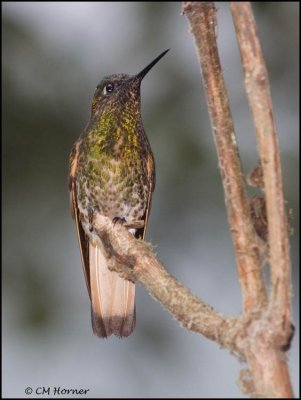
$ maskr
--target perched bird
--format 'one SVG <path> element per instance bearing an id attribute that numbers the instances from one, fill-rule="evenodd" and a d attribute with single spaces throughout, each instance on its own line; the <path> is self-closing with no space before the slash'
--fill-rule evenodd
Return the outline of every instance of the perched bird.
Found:
<path id="1" fill-rule="evenodd" d="M 168 51 L 167 49 L 136 75 L 117 74 L 105 77 L 97 86 L 93 99 L 90 120 L 86 128 L 72 148 L 69 166 L 69 186 L 71 201 L 72 214 L 76 224 L 85 278 L 90 298 L 93 332 L 98 336 L 104 338 L 114 334 L 119 337 L 127 337 L 134 331 L 136 317 L 135 302 L 135 284 L 122 278 L 116 273 L 108 269 L 103 245 L 97 237 L 92 225 L 93 215 L 96 211 L 116 222 L 144 221 L 144 227 L 130 230 L 136 238 L 144 239 L 151 205 L 151 200 L 155 184 L 155 168 L 153 155 L 143 127 L 141 115 L 140 92 L 141 81 L 149 71 Z"/>

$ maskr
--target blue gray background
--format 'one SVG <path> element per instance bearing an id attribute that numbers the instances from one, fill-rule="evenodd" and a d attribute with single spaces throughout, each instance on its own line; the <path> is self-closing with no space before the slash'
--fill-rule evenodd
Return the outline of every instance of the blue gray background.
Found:
<path id="1" fill-rule="evenodd" d="M 185 17 L 181 15 L 181 3 L 172 2 L 78 3 L 59 3 L 3 2 L 2 6 L 3 82 L 3 365 L 3 397 L 34 398 L 37 387 L 89 389 L 88 397 L 241 397 L 236 381 L 242 365 L 226 351 L 204 338 L 185 330 L 139 285 L 137 292 L 137 328 L 129 339 L 100 340 L 92 335 L 88 297 L 82 272 L 74 225 L 70 215 L 67 182 L 68 157 L 72 145 L 87 123 L 94 89 L 103 76 L 113 73 L 136 73 L 167 47 L 171 50 L 144 80 L 142 87 L 142 109 L 144 124 L 155 155 L 157 171 L 157 182 L 147 239 L 152 242 L 160 259 L 171 273 L 203 299 L 225 315 L 238 315 L 241 311 L 241 296 L 228 226 L 215 150 L 194 43 Z M 298 230 L 299 68 L 299 4 L 295 2 L 263 3 L 254 4 L 256 20 L 269 71 L 276 122 L 278 129 L 287 206 L 294 211 L 294 235 L 291 239 L 294 294 L 294 322 L 297 329 L 289 359 L 295 391 L 298 396 L 299 352 Z M 228 4 L 218 3 L 218 39 L 221 59 L 230 98 L 238 143 L 245 173 L 257 163 L 255 136 L 244 90 L 239 54 Z M 34 392 L 30 397 L 25 394 L 25 387 L 32 387 Z"/>

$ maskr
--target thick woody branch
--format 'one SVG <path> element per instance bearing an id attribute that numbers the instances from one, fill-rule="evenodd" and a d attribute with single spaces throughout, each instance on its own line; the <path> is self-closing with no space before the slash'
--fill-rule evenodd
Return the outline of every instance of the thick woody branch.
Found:
<path id="1" fill-rule="evenodd" d="M 293 327 L 291 323 L 291 271 L 287 221 L 285 209 L 277 134 L 273 116 L 272 103 L 270 92 L 268 74 L 260 44 L 250 2 L 231 2 L 231 8 L 240 50 L 244 73 L 246 91 L 256 130 L 257 142 L 263 175 L 263 188 L 266 206 L 268 231 L 269 261 L 271 273 L 271 297 L 267 311 L 265 315 L 266 327 L 261 338 L 261 357 L 255 357 L 254 349 L 250 349 L 251 351 L 247 357 L 256 378 L 258 388 L 261 393 L 279 397 L 293 397 L 292 389 L 287 365 L 279 349 L 282 345 L 285 349 L 285 343 L 289 343 L 293 334 Z"/>
<path id="2" fill-rule="evenodd" d="M 258 251 L 257 239 L 251 217 L 248 200 L 244 189 L 243 176 L 237 149 L 227 93 L 224 82 L 218 54 L 216 39 L 216 11 L 213 2 L 184 2 L 183 9 L 188 19 L 195 41 L 202 70 L 209 111 L 211 118 L 223 182 L 228 216 L 234 244 L 244 302 L 244 311 L 259 310 L 258 315 L 254 314 L 239 344 L 246 358 L 252 379 L 251 395 L 259 397 L 292 397 L 292 392 L 287 365 L 283 351 L 287 350 L 292 336 L 293 330 L 290 320 L 290 267 L 286 217 L 285 213 L 278 145 L 272 111 L 267 73 L 256 30 L 250 3 L 232 3 L 231 7 L 238 37 L 245 75 L 246 88 L 255 123 L 263 176 L 262 188 L 266 195 L 266 204 L 268 227 L 269 256 L 271 265 L 272 299 L 266 308 L 266 297 Z"/>
<path id="3" fill-rule="evenodd" d="M 241 55 L 244 72 L 246 90 L 255 125 L 258 145 L 263 173 L 264 191 L 265 192 L 268 228 L 269 258 L 271 271 L 272 287 L 272 301 L 273 313 L 283 314 L 283 320 L 290 321 L 291 313 L 291 273 L 289 247 L 287 221 L 284 200 L 281 169 L 277 135 L 273 114 L 268 75 L 257 32 L 250 2 L 232 2 L 231 7 Z"/>
<path id="4" fill-rule="evenodd" d="M 243 298 L 244 311 L 256 311 L 266 303 L 266 298 L 258 247 L 258 239 L 255 232 L 250 212 L 249 202 L 245 191 L 243 174 L 234 132 L 234 128 L 225 84 L 219 58 L 216 39 L 217 26 L 216 21 L 216 10 L 213 2 L 183 2 L 183 12 L 187 17 L 195 40 L 206 93 L 209 112 L 214 135 L 225 196 L 226 207 L 235 250 L 238 270 Z"/>
<path id="5" fill-rule="evenodd" d="M 110 219 L 99 214 L 95 214 L 93 224 L 93 226 L 107 253 L 107 258 L 110 269 L 117 271 L 123 278 L 135 281 L 139 281 L 148 291 L 151 295 L 163 305 L 182 326 L 192 331 L 199 333 L 216 342 L 220 345 L 227 348 L 232 352 L 242 355 L 236 344 L 236 337 L 240 332 L 244 322 L 239 318 L 226 318 L 217 312 L 211 307 L 201 300 L 179 282 L 171 275 L 167 271 L 157 259 L 150 245 L 142 241 L 135 239 L 121 223 L 113 224 Z"/>
<path id="6" fill-rule="evenodd" d="M 225 347 L 247 361 L 248 369 L 246 373 L 241 375 L 240 383 L 255 397 L 292 397 L 292 390 L 284 352 L 288 349 L 293 331 L 290 321 L 290 263 L 287 230 L 277 138 L 273 120 L 267 73 L 256 31 L 255 23 L 249 3 L 233 3 L 231 7 L 238 37 L 245 75 L 245 82 L 256 127 L 258 144 L 263 174 L 262 189 L 265 193 L 268 228 L 267 234 L 257 227 L 257 231 L 268 241 L 270 254 L 272 293 L 271 299 L 268 304 L 262 274 L 262 268 L 259 252 L 258 236 L 255 231 L 248 199 L 245 191 L 243 174 L 235 138 L 228 97 L 220 64 L 216 40 L 216 10 L 212 2 L 183 2 L 183 10 L 189 21 L 190 27 L 194 36 L 201 66 L 225 194 L 226 207 L 236 255 L 238 271 L 242 290 L 244 312 L 241 318 L 226 318 L 202 301 L 167 272 L 157 259 L 149 244 L 134 238 L 127 230 L 133 226 L 123 226 L 97 213 L 94 216 L 93 227 L 105 249 L 109 267 L 126 279 L 139 282 L 186 328 L 201 334 Z M 138 228 L 141 221 L 134 221 Z"/>

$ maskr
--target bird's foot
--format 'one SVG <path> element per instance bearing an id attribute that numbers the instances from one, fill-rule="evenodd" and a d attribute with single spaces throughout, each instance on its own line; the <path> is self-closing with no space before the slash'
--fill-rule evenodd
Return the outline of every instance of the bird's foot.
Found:
<path id="1" fill-rule="evenodd" d="M 121 224 L 128 229 L 140 229 L 144 227 L 145 223 L 143 220 L 136 220 L 127 222 L 125 218 L 118 217 L 114 217 L 112 221 L 115 226 L 116 223 L 120 223 Z"/>
<path id="2" fill-rule="evenodd" d="M 115 223 L 118 223 L 124 225 L 126 223 L 126 219 L 122 217 L 114 217 L 112 221 L 114 226 L 117 224 Z"/>
<path id="3" fill-rule="evenodd" d="M 128 222 L 124 224 L 125 227 L 129 229 L 139 229 L 144 228 L 145 224 L 145 221 L 143 220 L 133 220 L 135 221 Z"/>

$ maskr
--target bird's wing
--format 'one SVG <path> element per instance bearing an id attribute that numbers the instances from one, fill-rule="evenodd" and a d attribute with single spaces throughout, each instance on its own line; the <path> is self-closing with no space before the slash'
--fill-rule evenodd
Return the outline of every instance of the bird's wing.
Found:
<path id="1" fill-rule="evenodd" d="M 150 151 L 147 157 L 146 163 L 147 177 L 148 186 L 147 199 L 147 204 L 145 213 L 142 219 L 144 220 L 144 227 L 140 229 L 137 229 L 135 236 L 137 238 L 144 240 L 146 233 L 147 226 L 150 212 L 151 208 L 152 195 L 155 187 L 155 167 L 153 155 Z"/>
<path id="2" fill-rule="evenodd" d="M 87 287 L 90 298 L 91 298 L 90 278 L 89 267 L 89 242 L 88 238 L 83 229 L 80 220 L 79 211 L 77 201 L 77 184 L 76 179 L 78 163 L 79 153 L 79 149 L 81 142 L 79 139 L 74 145 L 70 156 L 69 171 L 69 188 L 70 194 L 71 212 L 76 224 L 77 234 L 80 250 L 82 261 L 83 269 Z"/>

